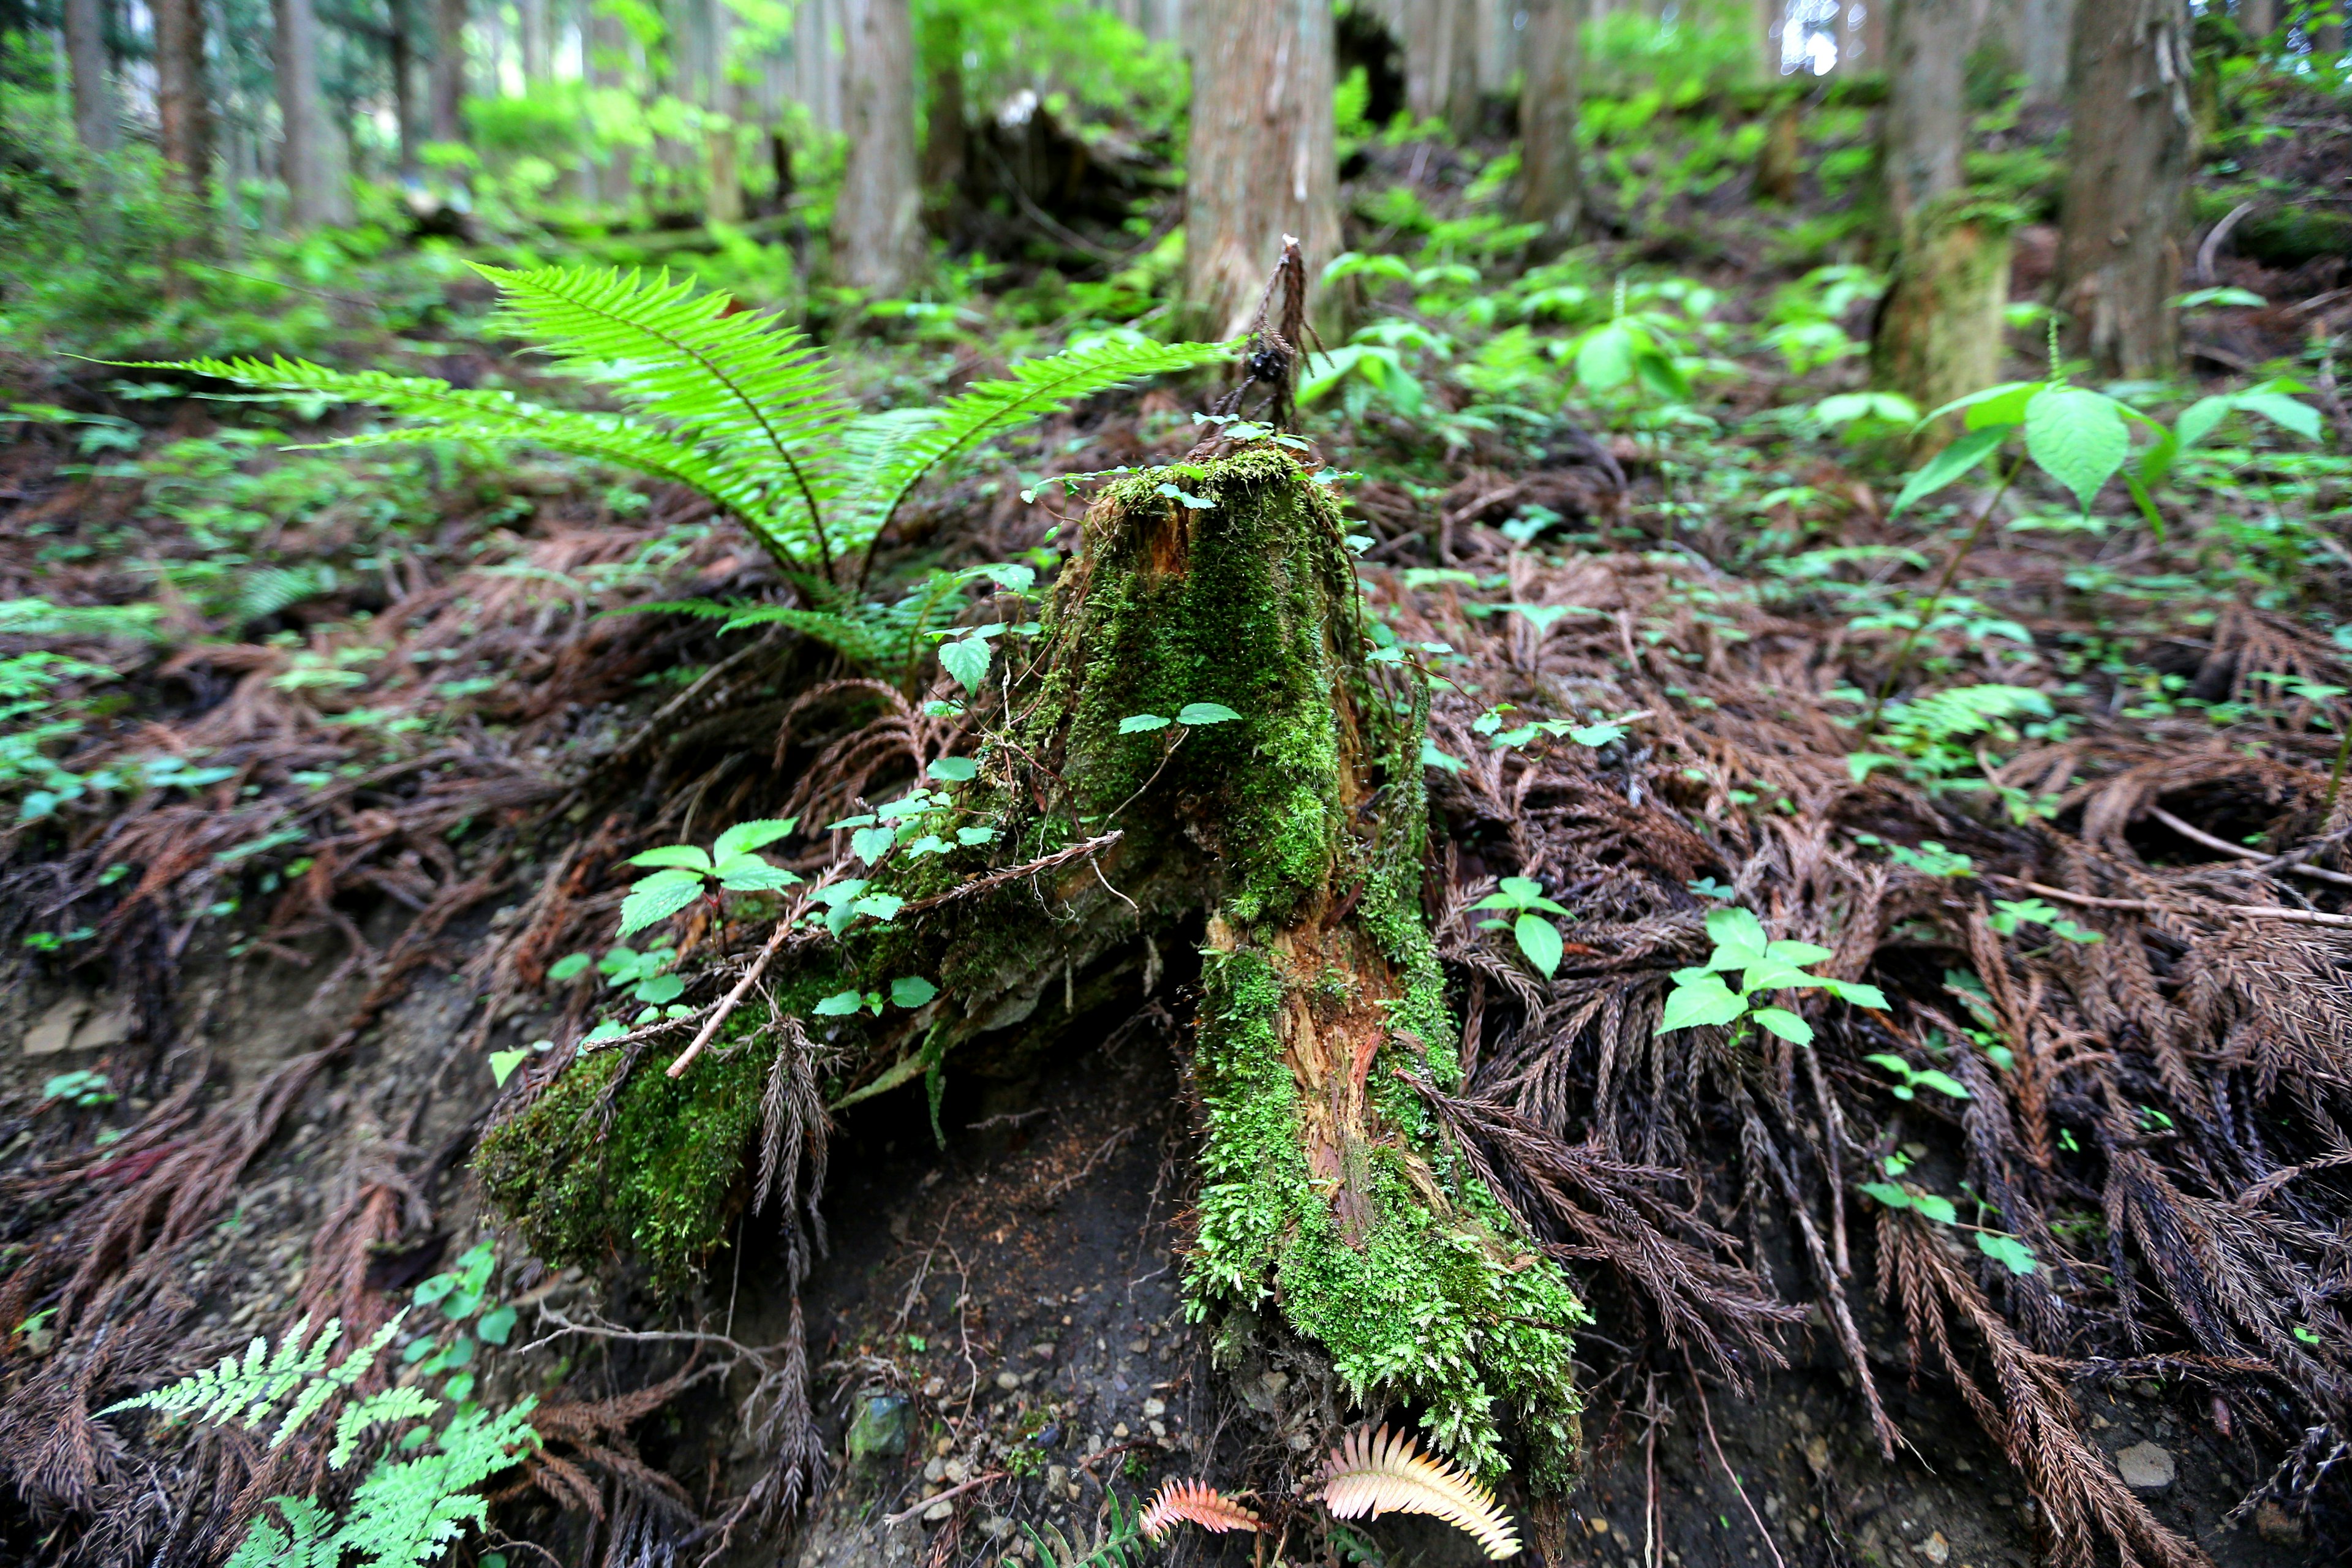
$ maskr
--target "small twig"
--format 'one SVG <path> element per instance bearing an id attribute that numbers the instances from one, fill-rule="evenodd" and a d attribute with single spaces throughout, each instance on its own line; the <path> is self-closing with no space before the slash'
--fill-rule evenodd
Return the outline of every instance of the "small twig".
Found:
<path id="1" fill-rule="evenodd" d="M 787 942 L 806 905 L 804 898 L 779 922 L 763 948 L 734 987 L 719 1004 L 688 1046 L 667 1068 L 667 1076 L 675 1080 L 684 1073 L 760 979 L 771 961 Z"/>
<path id="2" fill-rule="evenodd" d="M 2271 862 L 2274 858 L 2246 847 L 2231 845 L 2190 825 L 2158 806 L 2148 806 L 2149 815 L 2174 831 L 2196 843 L 2221 853 L 2250 861 Z M 2352 876 L 2321 868 L 2289 863 L 2282 868 L 2287 872 L 2307 876 L 2352 887 Z"/>
<path id="3" fill-rule="evenodd" d="M 1990 879 L 2012 884 L 2042 895 L 2081 906 L 2138 912 L 2189 912 L 2150 900 L 2113 899 L 2083 894 L 2005 875 L 1990 874 Z M 2214 902 L 2199 911 L 2352 929 L 2352 916 L 2275 906 L 2240 905 Z"/>
<path id="4" fill-rule="evenodd" d="M 914 1506 L 897 1514 L 887 1517 L 884 1522 L 887 1527 L 895 1527 L 917 1518 L 935 1504 L 950 1500 L 969 1490 L 1006 1478 L 1008 1472 L 996 1470 L 983 1473 L 937 1494 L 922 1500 Z"/>
<path id="5" fill-rule="evenodd" d="M 1075 844 L 1037 859 L 988 874 L 936 895 L 910 902 L 902 909 L 901 914 L 917 914 L 1056 868 L 1076 858 L 1105 849 L 1123 838 L 1123 830 L 1114 830 L 1107 834 Z"/>
<path id="6" fill-rule="evenodd" d="M 1713 1424 L 1703 1385 L 1685 1351 L 1685 1357 L 1686 1371 L 1701 1408 L 1703 1422 L 1710 1447 L 1771 1555 L 1777 1568 L 1787 1568 L 1785 1562 L 1768 1528 L 1722 1451 Z"/>
<path id="7" fill-rule="evenodd" d="M 1149 789 L 1165 769 L 1173 755 L 1192 731 L 1190 727 L 1180 727 L 1180 733 L 1170 746 L 1152 773 L 1128 797 L 1105 816 L 1105 822 L 1111 820 Z"/>
<path id="8" fill-rule="evenodd" d="M 2254 210 L 2255 204 L 2250 201 L 2241 203 L 2212 226 L 2200 246 L 2196 259 L 2196 271 L 2200 283 L 2212 286 L 2217 280 L 2214 266 L 2220 247 L 2238 224 Z"/>

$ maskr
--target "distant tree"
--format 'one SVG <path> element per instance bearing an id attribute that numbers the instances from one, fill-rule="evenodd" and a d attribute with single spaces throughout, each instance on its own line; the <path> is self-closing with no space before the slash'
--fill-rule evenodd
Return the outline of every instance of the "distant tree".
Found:
<path id="1" fill-rule="evenodd" d="M 1577 130 L 1581 0 L 1528 0 L 1525 15 L 1522 85 L 1519 113 L 1522 145 L 1521 216 L 1525 221 L 1544 224 L 1548 242 L 1557 247 L 1573 235 L 1580 216 L 1581 182 Z"/>
<path id="2" fill-rule="evenodd" d="M 2185 0 L 2078 0 L 2070 65 L 2072 132 L 2057 262 L 2056 306 L 2065 314 L 2068 342 L 2105 374 L 2144 378 L 2170 373 L 2177 354 L 2177 321 L 2167 302 L 2181 279 L 2185 195 L 2195 155 L 2195 129 L 2190 100 L 2189 18 Z"/>
<path id="3" fill-rule="evenodd" d="M 923 255 L 915 120 L 913 32 L 908 0 L 847 0 L 845 7 L 844 103 L 847 153 L 833 229 L 834 267 L 838 280 L 886 298 L 903 292 L 919 269 Z"/>
<path id="4" fill-rule="evenodd" d="M 1328 261 L 1339 247 L 1333 112 L 1334 35 L 1330 7 L 1312 0 L 1192 0 L 1193 84 L 1186 189 L 1186 300 L 1199 331 L 1232 338 L 1247 331 L 1269 269 L 1280 255 L 1285 234 L 1299 237 L 1311 270 Z"/>
<path id="5" fill-rule="evenodd" d="M 551 77 L 551 18 L 549 0 L 520 0 L 519 9 L 521 64 L 524 79 L 528 86 L 536 87 Z"/>
<path id="6" fill-rule="evenodd" d="M 151 0 L 155 54 L 158 146 L 174 185 L 201 214 L 209 206 L 212 188 L 213 126 L 205 67 L 205 28 L 203 0 Z"/>
<path id="7" fill-rule="evenodd" d="M 275 77 L 281 122 L 281 172 L 289 194 L 289 226 L 298 232 L 351 221 L 348 194 L 332 146 L 320 77 L 318 21 L 311 0 L 273 0 L 275 28 Z"/>
<path id="8" fill-rule="evenodd" d="M 1888 22 L 1888 100 L 1882 124 L 1881 181 L 1899 247 L 1873 335 L 1873 379 L 1927 409 L 1994 384 L 1999 379 L 2010 268 L 2007 222 L 1967 196 L 1962 162 L 1967 132 L 1963 68 L 1977 21 L 1969 0 L 1895 0 Z"/>
<path id="9" fill-rule="evenodd" d="M 1474 128 L 1477 111 L 1477 7 L 1475 0 L 1402 0 L 1407 109 L 1415 120 L 1443 119 L 1458 136 Z"/>
<path id="10" fill-rule="evenodd" d="M 70 78 L 74 123 L 79 142 L 91 153 L 110 152 L 116 141 L 116 106 L 113 87 L 109 76 L 101 0 L 64 0 L 63 30 Z"/>
<path id="11" fill-rule="evenodd" d="M 434 50 L 429 75 L 428 104 L 430 138 L 439 142 L 463 142 L 465 136 L 462 111 L 467 87 L 467 0 L 432 0 Z"/>
<path id="12" fill-rule="evenodd" d="M 2026 79 L 2024 99 L 2030 105 L 2055 105 L 2065 98 L 2074 14 L 2077 0 L 2021 0 L 2018 58 Z"/>

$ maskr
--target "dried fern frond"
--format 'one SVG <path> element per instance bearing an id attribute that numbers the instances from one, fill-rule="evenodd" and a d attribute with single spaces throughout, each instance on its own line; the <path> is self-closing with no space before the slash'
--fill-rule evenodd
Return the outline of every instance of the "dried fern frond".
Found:
<path id="1" fill-rule="evenodd" d="M 1491 1560 L 1507 1559 L 1522 1550 L 1512 1523 L 1496 1504 L 1490 1489 L 1459 1468 L 1421 1454 L 1409 1432 L 1391 1433 L 1384 1425 L 1373 1433 L 1361 1428 L 1349 1434 L 1326 1460 L 1321 1478 L 1321 1500 L 1331 1514 L 1339 1519 L 1375 1517 L 1393 1511 L 1434 1516 L 1475 1536 Z"/>
<path id="2" fill-rule="evenodd" d="M 1142 1535 L 1156 1544 L 1178 1521 L 1189 1521 L 1216 1534 L 1240 1530 L 1255 1532 L 1262 1527 L 1259 1516 L 1200 1480 L 1168 1479 L 1143 1512 L 1139 1525 Z"/>

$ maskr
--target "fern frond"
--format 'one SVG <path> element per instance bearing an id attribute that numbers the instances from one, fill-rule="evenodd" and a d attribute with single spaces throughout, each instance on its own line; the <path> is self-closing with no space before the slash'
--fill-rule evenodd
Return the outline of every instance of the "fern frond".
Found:
<path id="1" fill-rule="evenodd" d="M 787 477 L 813 531 L 824 529 L 823 500 L 833 492 L 832 455 L 854 411 L 833 389 L 824 359 L 801 336 L 758 311 L 731 311 L 732 299 L 722 293 L 698 291 L 691 281 L 631 270 L 551 267 L 524 271 L 477 266 L 504 294 L 505 321 L 518 334 L 532 339 L 568 371 L 608 384 L 637 409 L 670 422 L 687 437 L 732 452 Z"/>
<path id="2" fill-rule="evenodd" d="M 1021 363 L 1012 368 L 1010 379 L 974 384 L 943 405 L 929 421 L 907 420 L 902 429 L 875 431 L 884 437 L 870 453 L 853 453 L 851 517 L 841 531 L 844 539 L 859 545 L 880 532 L 916 484 L 942 461 L 1017 425 L 1043 416 L 1078 400 L 1142 376 L 1184 370 L 1231 355 L 1233 344 L 1186 342 L 1173 344 L 1111 343 Z"/>
<path id="3" fill-rule="evenodd" d="M 2052 711 L 2047 697 L 2034 689 L 1998 684 L 1983 684 L 1936 691 L 1887 707 L 1885 722 L 1890 733 L 1928 743 L 1980 733 L 1999 720 L 2024 716 L 2047 717 Z"/>
<path id="4" fill-rule="evenodd" d="M 1056 1526 L 1047 1525 L 1044 1531 L 1024 1523 L 1024 1527 L 1043 1563 L 1050 1568 L 1137 1568 L 1142 1560 L 1138 1543 L 1144 1539 L 1137 1515 L 1125 1512 L 1116 1493 L 1107 1493 L 1108 1517 L 1089 1545 L 1081 1549 Z"/>
<path id="5" fill-rule="evenodd" d="M 310 1499 L 283 1495 L 268 1499 L 224 1568 L 339 1568 L 342 1551 L 336 1538 L 335 1516 Z M 267 1510 L 275 1507 L 284 1518 L 285 1528 L 270 1518 Z"/>
<path id="6" fill-rule="evenodd" d="M 1155 1544 L 1179 1521 L 1188 1521 L 1216 1534 L 1240 1530 L 1258 1532 L 1263 1522 L 1255 1513 L 1201 1481 L 1169 1479 L 1142 1513 L 1139 1524 L 1141 1534 Z"/>
<path id="7" fill-rule="evenodd" d="M 1409 1433 L 1381 1426 L 1376 1433 L 1360 1428 L 1349 1433 L 1326 1460 L 1321 1478 L 1321 1500 L 1331 1514 L 1339 1519 L 1375 1517 L 1393 1511 L 1437 1517 L 1475 1537 L 1490 1559 L 1502 1561 L 1522 1550 L 1509 1519 L 1499 1510 L 1489 1489 L 1459 1468 L 1421 1454 Z"/>
<path id="8" fill-rule="evenodd" d="M 257 1426 L 288 1394 L 298 1395 L 269 1442 L 272 1448 L 281 1445 L 339 1391 L 349 1387 L 372 1366 L 400 1329 L 404 1312 L 389 1322 L 364 1346 L 354 1347 L 331 1370 L 325 1357 L 342 1331 L 340 1320 L 330 1320 L 307 1347 L 303 1344 L 310 1322 L 306 1316 L 282 1339 L 274 1356 L 265 1337 L 254 1338 L 241 1359 L 234 1354 L 174 1384 L 110 1405 L 99 1415 L 142 1408 L 221 1426 Z"/>
<path id="9" fill-rule="evenodd" d="M 353 1494 L 352 1508 L 335 1539 L 341 1552 L 359 1553 L 361 1563 L 373 1568 L 418 1568 L 441 1555 L 450 1542 L 487 1521 L 487 1501 L 476 1489 L 486 1479 L 512 1465 L 539 1440 L 526 1418 L 536 1401 L 528 1398 L 494 1416 L 478 1409 L 463 1409 L 443 1428 L 432 1448 L 399 1464 L 379 1463 Z"/>
<path id="10" fill-rule="evenodd" d="M 307 392 L 344 402 L 372 405 L 418 424 L 319 443 L 322 447 L 372 447 L 452 439 L 492 445 L 528 445 L 622 467 L 693 489 L 742 521 L 763 547 L 787 566 L 806 563 L 815 536 L 804 526 L 780 522 L 771 515 L 772 481 L 721 449 L 706 450 L 656 427 L 619 416 L 551 409 L 498 389 L 459 389 L 436 378 L 344 371 L 285 358 L 151 362 L 128 368 L 175 370 L 266 390 Z"/>

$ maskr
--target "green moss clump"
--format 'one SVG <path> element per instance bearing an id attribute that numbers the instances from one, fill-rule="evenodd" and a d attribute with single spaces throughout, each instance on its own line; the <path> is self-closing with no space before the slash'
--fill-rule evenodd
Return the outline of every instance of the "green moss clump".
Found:
<path id="1" fill-rule="evenodd" d="M 749 1019 L 725 1032 L 731 1046 L 708 1052 L 689 1075 L 671 1080 L 654 1060 L 633 1062 L 630 1053 L 609 1049 L 583 1057 L 548 1085 L 522 1111 L 493 1124 L 482 1139 L 474 1164 L 494 1205 L 519 1228 L 534 1253 L 551 1266 L 601 1267 L 622 1252 L 645 1258 L 658 1289 L 675 1294 L 692 1288 L 709 1254 L 722 1241 L 743 1193 L 743 1176 L 760 1129 L 768 1058 L 743 1040 L 752 1026 Z"/>
<path id="2" fill-rule="evenodd" d="M 1374 1147 L 1367 1182 L 1373 1216 L 1351 1246 L 1309 1173 L 1299 1092 L 1277 1032 L 1287 987 L 1266 952 L 1244 946 L 1208 954 L 1196 1067 L 1208 1121 L 1196 1251 L 1186 1281 L 1196 1320 L 1216 1302 L 1254 1310 L 1270 1295 L 1295 1329 L 1324 1344 L 1352 1398 L 1399 1397 L 1420 1403 L 1436 1444 L 1489 1475 L 1505 1468 L 1497 1405 L 1508 1405 L 1535 1461 L 1530 1479 L 1547 1489 L 1560 1487 L 1575 1466 L 1580 1400 L 1573 1384 L 1571 1329 L 1591 1319 L 1561 1275 L 1515 1238 L 1494 1200 L 1472 1179 L 1457 1184 L 1451 1215 L 1436 1214 L 1416 1188 L 1402 1152 Z M 1423 1108 L 1409 1097 L 1381 1101 L 1384 1117 L 1425 1158 L 1435 1142 Z M 1391 1015 L 1419 1011 L 1410 995 Z M 1391 1083 L 1385 1061 L 1373 1071 Z"/>

